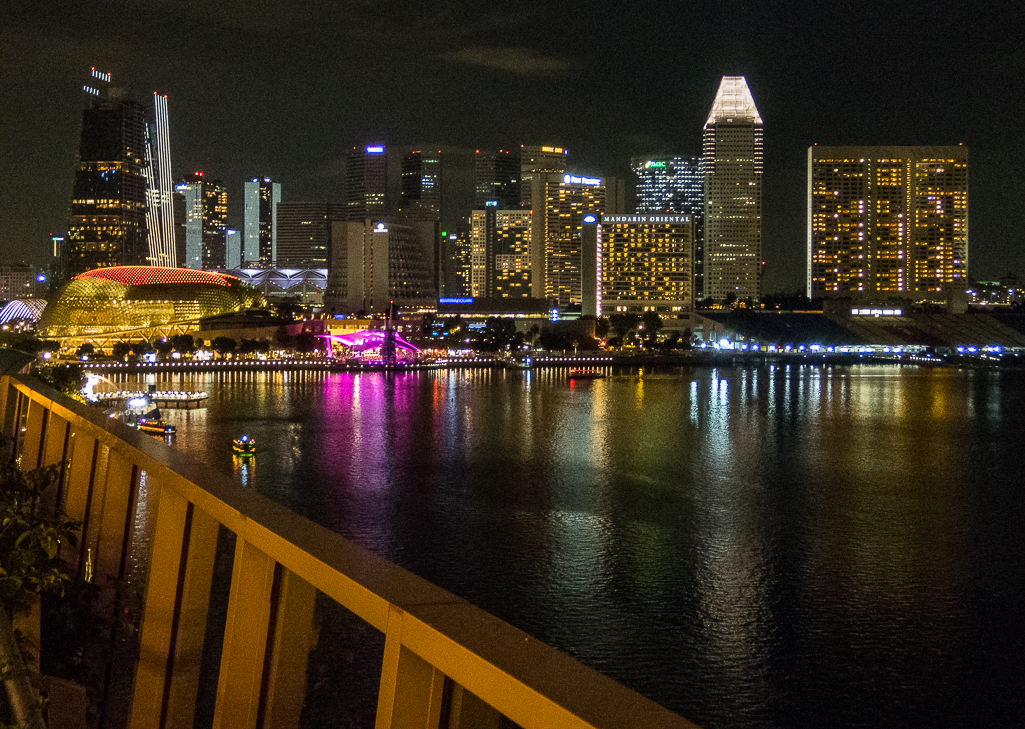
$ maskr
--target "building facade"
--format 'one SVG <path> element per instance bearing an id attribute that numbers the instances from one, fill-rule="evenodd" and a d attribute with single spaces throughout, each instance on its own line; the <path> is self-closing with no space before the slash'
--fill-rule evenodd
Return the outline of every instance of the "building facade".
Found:
<path id="1" fill-rule="evenodd" d="M 359 221 L 366 219 L 379 220 L 386 216 L 389 208 L 388 191 L 388 164 L 386 148 L 379 143 L 362 147 L 353 147 L 345 157 L 345 175 L 343 195 L 344 216 L 346 220 Z"/>
<path id="2" fill-rule="evenodd" d="M 840 147 L 812 146 L 808 152 L 807 287 L 808 297 L 886 298 L 891 297 L 935 298 L 947 287 L 968 285 L 968 150 L 965 146 L 913 147 Z"/>
<path id="3" fill-rule="evenodd" d="M 551 300 L 561 307 L 581 304 L 581 265 L 583 218 L 589 214 L 600 216 L 605 212 L 606 202 L 605 181 L 601 178 L 582 177 L 568 174 L 534 173 L 529 175 L 533 197 L 531 231 L 531 249 L 530 272 L 532 297 Z"/>
<path id="4" fill-rule="evenodd" d="M 521 202 L 520 183 L 521 166 L 519 150 L 483 150 L 478 149 L 475 154 L 474 163 L 474 196 L 473 209 L 480 210 L 484 209 L 493 201 L 496 207 L 503 210 L 519 208 Z"/>
<path id="5" fill-rule="evenodd" d="M 83 111 L 78 163 L 74 179 L 69 229 L 64 251 L 63 268 L 67 275 L 74 276 L 99 267 L 147 263 L 150 256 L 147 221 L 146 138 L 147 116 L 145 107 L 131 99 L 124 90 L 106 88 L 111 76 L 93 69 L 89 81 L 84 88 L 89 99 L 89 106 Z"/>
<path id="6" fill-rule="evenodd" d="M 693 278 L 693 294 L 695 299 L 704 299 L 704 178 L 700 156 L 650 156 L 632 158 L 631 166 L 636 176 L 636 213 L 672 213 L 689 216 L 694 224 L 694 243 L 692 256 Z"/>
<path id="7" fill-rule="evenodd" d="M 277 266 L 283 268 L 327 268 L 332 221 L 344 219 L 348 211 L 344 206 L 331 203 L 315 202 L 283 202 L 276 205 L 277 213 Z"/>
<path id="8" fill-rule="evenodd" d="M 244 216 L 243 239 L 241 257 L 244 264 L 257 263 L 264 266 L 271 266 L 277 259 L 277 209 L 281 199 L 281 185 L 272 181 L 269 177 L 253 179 L 244 183 Z"/>
<path id="9" fill-rule="evenodd" d="M 178 264 L 175 240 L 175 228 L 172 199 L 174 188 L 171 166 L 167 96 L 153 92 L 153 122 L 145 127 L 147 160 L 144 168 L 147 186 L 148 261 L 152 265 L 175 268 Z"/>
<path id="10" fill-rule="evenodd" d="M 693 308 L 693 253 L 694 223 L 692 215 L 663 214 L 605 215 L 600 220 L 601 263 L 600 272 L 602 303 L 601 310 L 605 313 L 654 311 L 667 314 L 690 312 Z"/>
<path id="11" fill-rule="evenodd" d="M 471 212 L 471 252 L 470 295 L 476 298 L 529 298 L 531 294 L 531 271 L 530 258 L 532 234 L 532 213 L 528 210 L 501 210 L 495 205 Z"/>
<path id="12" fill-rule="evenodd" d="M 704 219 L 703 296 L 721 301 L 729 297 L 754 300 L 759 299 L 761 284 L 763 124 L 745 78 L 724 76 L 704 127 L 703 138 Z"/>
<path id="13" fill-rule="evenodd" d="M 533 205 L 534 199 L 532 189 L 533 176 L 540 174 L 563 174 L 567 171 L 568 159 L 568 150 L 562 147 L 547 145 L 521 145 L 520 152 L 520 202 L 525 208 Z"/>
<path id="14" fill-rule="evenodd" d="M 401 161 L 399 211 L 404 219 L 420 221 L 439 221 L 441 216 L 442 192 L 442 159 L 440 150 L 435 152 L 416 150 L 403 155 Z"/>
<path id="15" fill-rule="evenodd" d="M 176 187 L 176 191 L 184 195 L 185 217 L 185 268 L 207 270 L 225 269 L 227 262 L 227 192 L 223 182 L 205 177 L 204 172 L 197 172 L 186 177 L 185 181 Z"/>

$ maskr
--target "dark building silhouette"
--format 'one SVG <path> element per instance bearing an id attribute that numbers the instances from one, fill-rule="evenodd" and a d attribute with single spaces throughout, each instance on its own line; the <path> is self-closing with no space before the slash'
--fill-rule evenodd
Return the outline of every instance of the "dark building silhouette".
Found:
<path id="1" fill-rule="evenodd" d="M 477 150 L 474 159 L 474 210 L 485 209 L 490 202 L 496 203 L 495 207 L 504 210 L 519 208 L 521 202 L 520 173 L 520 151 L 516 150 Z"/>

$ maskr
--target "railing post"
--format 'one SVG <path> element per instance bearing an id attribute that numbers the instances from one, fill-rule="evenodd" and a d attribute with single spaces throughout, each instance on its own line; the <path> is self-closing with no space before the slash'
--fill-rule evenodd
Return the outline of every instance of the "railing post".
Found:
<path id="1" fill-rule="evenodd" d="M 45 429 L 48 410 L 40 403 L 29 397 L 27 402 L 28 414 L 22 449 L 21 471 L 30 471 L 38 467 L 40 458 L 40 449 Z"/>
<path id="2" fill-rule="evenodd" d="M 496 710 L 460 685 L 454 683 L 450 705 L 448 725 L 443 729 L 500 729 L 501 714 Z"/>
<path id="3" fill-rule="evenodd" d="M 263 679 L 268 630 L 270 626 L 271 598 L 274 584 L 275 562 L 265 554 L 239 535 L 236 544 L 228 611 L 226 620 L 213 725 L 214 729 L 256 729 Z"/>
<path id="4" fill-rule="evenodd" d="M 316 590 L 310 583 L 290 571 L 283 569 L 278 592 L 277 609 L 264 706 L 261 725 L 265 727 L 298 727 L 306 692 L 306 673 L 309 654 L 317 640 L 314 618 Z"/>
<path id="5" fill-rule="evenodd" d="M 217 537 L 218 525 L 215 520 L 192 507 L 184 498 L 171 489 L 160 485 L 156 490 L 158 501 L 145 603 L 140 628 L 140 650 L 129 726 L 133 729 L 152 729 L 158 727 L 186 727 L 192 724 Z"/>
<path id="6" fill-rule="evenodd" d="M 406 613 L 392 604 L 389 612 L 375 729 L 438 729 L 440 723 L 445 679 L 444 674 L 401 644 L 402 624 Z"/>

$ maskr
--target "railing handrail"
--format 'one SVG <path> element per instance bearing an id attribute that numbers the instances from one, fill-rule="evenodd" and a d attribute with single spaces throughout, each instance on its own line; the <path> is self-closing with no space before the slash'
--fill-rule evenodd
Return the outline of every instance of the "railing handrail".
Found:
<path id="1" fill-rule="evenodd" d="M 92 437 L 200 510 L 281 565 L 389 636 L 401 620 L 401 645 L 503 714 L 526 726 L 563 727 L 693 727 L 691 723 L 648 699 L 437 586 L 255 492 L 173 448 L 29 378 L 4 376 L 0 383 L 3 394 L 11 388 L 70 424 L 70 430 Z"/>

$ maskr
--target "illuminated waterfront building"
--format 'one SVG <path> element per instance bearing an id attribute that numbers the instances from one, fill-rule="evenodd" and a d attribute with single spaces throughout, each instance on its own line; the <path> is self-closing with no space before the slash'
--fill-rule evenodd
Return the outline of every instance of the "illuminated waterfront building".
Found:
<path id="1" fill-rule="evenodd" d="M 933 298 L 947 286 L 960 284 L 962 292 L 967 284 L 968 246 L 968 150 L 965 146 L 915 147 L 840 147 L 812 146 L 808 152 L 807 292 L 810 297 L 900 297 Z"/>
<path id="2" fill-rule="evenodd" d="M 228 228 L 226 231 L 226 266 L 230 269 L 236 269 L 240 267 L 242 262 L 242 236 L 241 232 L 235 229 Z"/>
<path id="3" fill-rule="evenodd" d="M 441 235 L 442 239 L 442 252 L 444 264 L 444 283 L 441 294 L 450 297 L 464 297 L 470 295 L 471 283 L 472 230 L 470 225 L 464 221 L 453 231 L 443 231 Z"/>
<path id="4" fill-rule="evenodd" d="M 604 179 L 552 173 L 531 173 L 530 177 L 533 198 L 530 271 L 532 297 L 553 301 L 562 307 L 581 304 L 581 263 L 583 219 L 586 214 L 602 215 L 606 208 L 606 187 Z"/>
<path id="5" fill-rule="evenodd" d="M 131 332 L 140 338 L 196 330 L 202 317 L 265 306 L 266 302 L 260 292 L 245 285 L 235 277 L 194 269 L 145 266 L 123 266 L 97 269 L 78 275 L 62 288 L 56 299 L 48 304 L 37 327 L 43 336 L 53 339 L 123 337 Z"/>
<path id="6" fill-rule="evenodd" d="M 227 261 L 226 241 L 227 219 L 227 190 L 221 181 L 206 178 L 203 172 L 196 172 L 175 188 L 184 196 L 185 208 L 185 268 L 211 270 L 225 268 Z"/>
<path id="7" fill-rule="evenodd" d="M 704 179 L 700 157 L 672 156 L 632 157 L 631 166 L 636 176 L 636 213 L 672 213 L 689 216 L 694 223 L 694 248 L 692 256 L 694 299 L 704 298 Z"/>
<path id="8" fill-rule="evenodd" d="M 153 92 L 154 122 L 145 127 L 147 159 L 144 169 L 147 186 L 148 261 L 151 265 L 173 267 L 178 265 L 176 250 L 172 197 L 174 185 L 172 177 L 169 141 L 169 128 L 167 96 Z"/>
<path id="9" fill-rule="evenodd" d="M 532 180 L 534 175 L 552 173 L 562 174 L 566 172 L 568 161 L 568 150 L 562 147 L 546 145 L 521 145 L 520 152 L 520 203 L 526 207 L 532 207 L 534 199 L 532 189 Z"/>
<path id="10" fill-rule="evenodd" d="M 331 203 L 315 202 L 282 202 L 277 205 L 276 225 L 277 229 L 277 266 L 285 268 L 326 268 L 332 221 L 345 219 L 346 210 L 343 206 Z"/>
<path id="11" fill-rule="evenodd" d="M 605 215 L 600 220 L 602 312 L 607 313 L 651 310 L 666 314 L 688 312 L 693 309 L 693 236 L 694 224 L 692 216 L 667 214 Z"/>
<path id="12" fill-rule="evenodd" d="M 357 221 L 368 219 L 378 221 L 388 213 L 387 166 L 387 153 L 384 145 L 374 144 L 361 147 L 353 147 L 345 157 L 345 174 L 343 203 L 345 210 L 344 215 L 346 220 Z"/>
<path id="13" fill-rule="evenodd" d="M 502 210 L 519 208 L 521 202 L 520 187 L 520 179 L 521 171 L 519 150 L 481 150 L 477 149 L 474 160 L 474 198 L 473 209 L 479 210 L 485 208 L 490 201 L 496 203 L 495 207 Z"/>
<path id="14" fill-rule="evenodd" d="M 270 265 L 277 260 L 277 222 L 278 206 L 281 201 L 281 185 L 266 177 L 253 179 L 244 183 L 244 216 L 242 262 L 247 264 L 257 262 L 265 266 Z"/>
<path id="15" fill-rule="evenodd" d="M 89 106 L 83 112 L 78 164 L 74 179 L 68 237 L 63 250 L 65 271 L 72 276 L 97 267 L 147 263 L 149 252 L 147 228 L 146 133 L 147 120 L 145 107 L 132 100 L 123 89 L 108 89 L 110 75 L 93 69 L 84 89 L 89 99 Z"/>
<path id="16" fill-rule="evenodd" d="M 442 164 L 441 151 L 427 152 L 416 150 L 403 155 L 401 161 L 399 211 L 404 219 L 420 221 L 440 221 L 442 184 Z"/>
<path id="17" fill-rule="evenodd" d="M 531 294 L 531 259 L 532 213 L 528 210 L 501 210 L 494 204 L 480 210 L 474 210 L 471 215 L 471 258 L 470 295 L 476 298 L 529 298 Z"/>
<path id="18" fill-rule="evenodd" d="M 732 295 L 739 299 L 759 299 L 761 281 L 763 124 L 744 76 L 724 76 L 704 127 L 703 138 L 704 216 L 703 295 L 720 301 Z"/>

